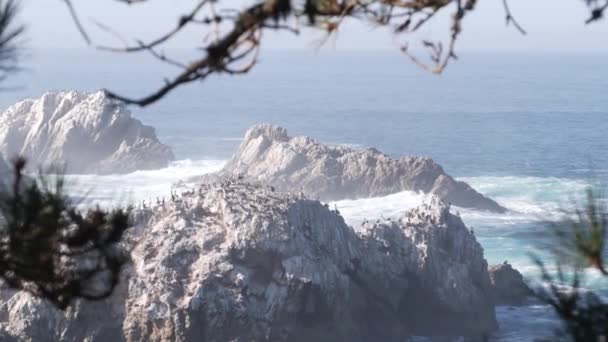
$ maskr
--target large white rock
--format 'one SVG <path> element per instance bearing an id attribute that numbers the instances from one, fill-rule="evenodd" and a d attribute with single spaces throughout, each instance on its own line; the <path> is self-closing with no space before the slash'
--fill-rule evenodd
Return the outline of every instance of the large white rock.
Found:
<path id="1" fill-rule="evenodd" d="M 74 91 L 45 93 L 41 98 L 24 100 L 9 107 L 0 117 L 0 153 L 10 159 L 18 154 L 26 157 L 32 170 L 42 167 L 66 165 L 68 173 L 125 173 L 145 169 L 156 169 L 166 167 L 174 157 L 169 147 L 159 142 L 152 127 L 144 125 L 132 116 L 125 106 L 107 98 L 103 92 L 85 93 Z"/>
<path id="2" fill-rule="evenodd" d="M 461 207 L 500 212 L 507 210 L 491 199 L 477 192 L 466 183 L 455 180 L 430 158 L 416 157 L 406 157 L 394 159 L 374 149 L 358 150 L 341 146 L 323 145 L 308 137 L 289 137 L 285 129 L 274 125 L 260 124 L 252 127 L 248 130 L 237 152 L 219 173 L 203 176 L 195 179 L 209 181 L 234 174 L 242 174 L 248 179 L 274 185 L 280 190 L 297 192 L 303 190 L 307 196 L 325 201 L 381 196 L 408 190 L 436 194 L 444 201 Z"/>
<path id="3" fill-rule="evenodd" d="M 409 335 L 456 335 L 477 336 L 493 330 L 496 326 L 491 285 L 482 249 L 460 219 L 449 212 L 449 207 L 435 199 L 412 211 L 398 220 L 385 220 L 372 223 L 364 222 L 357 232 L 345 223 L 342 217 L 319 202 L 291 194 L 279 193 L 266 186 L 256 185 L 235 179 L 214 184 L 205 184 L 166 203 L 138 212 L 135 219 L 139 223 L 131 233 L 134 241 L 133 265 L 125 271 L 122 285 L 110 299 L 97 303 L 81 303 L 62 314 L 46 304 L 21 292 L 3 291 L 0 307 L 0 334 L 21 341 L 358 341 L 402 341 Z"/>

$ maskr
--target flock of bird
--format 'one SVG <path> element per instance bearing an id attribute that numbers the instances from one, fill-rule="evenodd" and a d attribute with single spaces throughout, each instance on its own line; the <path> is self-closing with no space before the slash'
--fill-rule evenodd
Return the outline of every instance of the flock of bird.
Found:
<path id="1" fill-rule="evenodd" d="M 147 218 L 156 212 L 163 212 L 168 209 L 174 210 L 184 215 L 186 211 L 197 206 L 201 207 L 207 196 L 212 196 L 223 201 L 228 212 L 241 213 L 244 219 L 250 219 L 253 215 L 257 215 L 264 219 L 273 219 L 272 210 L 287 210 L 289 204 L 295 201 L 307 199 L 303 192 L 296 193 L 286 192 L 278 192 L 273 185 L 265 185 L 255 182 L 246 181 L 243 174 L 236 174 L 216 182 L 202 183 L 180 192 L 172 189 L 167 200 L 163 197 L 157 197 L 153 200 L 149 199 L 140 201 L 134 208 L 140 218 Z"/>
<path id="2" fill-rule="evenodd" d="M 163 197 L 141 201 L 135 208 L 139 218 L 149 218 L 156 212 L 162 212 L 170 208 L 185 216 L 186 211 L 198 207 L 202 207 L 206 197 L 210 195 L 219 198 L 224 204 L 224 208 L 227 213 L 232 213 L 241 220 L 251 220 L 255 215 L 263 220 L 275 220 L 281 217 L 278 213 L 287 211 L 290 205 L 297 200 L 308 200 L 302 189 L 297 193 L 285 192 L 279 192 L 271 185 L 265 185 L 255 182 L 247 181 L 244 175 L 239 173 L 215 182 L 201 183 L 187 190 L 179 192 L 172 188 L 168 201 Z M 386 218 L 382 216 L 375 220 L 375 224 L 388 223 L 399 223 L 407 225 L 440 224 L 449 218 L 451 204 L 447 203 L 447 209 L 435 214 L 437 209 L 436 204 L 437 198 L 433 198 L 430 203 L 423 203 L 420 207 L 407 211 L 401 219 L 394 221 L 391 217 Z M 339 208 L 334 204 L 333 211 L 326 202 L 324 206 L 340 216 Z M 366 226 L 371 222 L 365 217 L 361 225 Z M 202 211 L 206 214 L 213 214 L 208 211 Z"/>

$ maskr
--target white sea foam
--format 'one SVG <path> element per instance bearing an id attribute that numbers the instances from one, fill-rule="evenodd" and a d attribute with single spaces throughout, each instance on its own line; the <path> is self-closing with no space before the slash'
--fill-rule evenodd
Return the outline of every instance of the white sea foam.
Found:
<path id="1" fill-rule="evenodd" d="M 591 184 L 582 180 L 554 178 L 507 176 L 509 177 L 470 177 L 458 179 L 469 183 L 472 187 L 508 208 L 509 212 L 503 214 L 487 212 L 461 208 L 454 208 L 454 211 L 458 211 L 466 222 L 487 223 L 510 226 L 516 224 L 561 219 L 566 213 L 582 203 L 585 191 Z M 356 222 L 364 218 L 373 219 L 383 216 L 394 216 L 421 203 L 427 195 L 407 191 L 382 197 L 337 201 L 331 203 L 338 206 L 343 216 L 349 221 Z"/>
<path id="2" fill-rule="evenodd" d="M 136 203 L 142 201 L 148 201 L 170 196 L 172 184 L 183 179 L 194 176 L 217 171 L 224 165 L 225 161 L 221 160 L 181 160 L 173 162 L 166 168 L 157 170 L 139 171 L 122 175 L 67 175 L 66 178 L 70 192 L 76 197 L 86 197 L 86 203 L 94 203 L 102 206 L 120 204 Z"/>
<path id="3" fill-rule="evenodd" d="M 562 215 L 566 212 L 581 204 L 587 188 L 592 185 L 588 180 L 547 177 L 526 177 L 508 176 L 506 177 L 468 177 L 459 179 L 468 183 L 474 188 L 484 194 L 498 201 L 509 209 L 511 218 L 532 220 L 547 219 L 555 219 L 555 215 Z"/>
<path id="4" fill-rule="evenodd" d="M 356 226 L 361 223 L 364 219 L 377 219 L 381 217 L 397 217 L 420 204 L 429 195 L 408 191 L 402 192 L 381 197 L 367 198 L 352 200 L 343 200 L 329 203 L 332 208 L 337 207 L 341 214 L 350 225 Z"/>

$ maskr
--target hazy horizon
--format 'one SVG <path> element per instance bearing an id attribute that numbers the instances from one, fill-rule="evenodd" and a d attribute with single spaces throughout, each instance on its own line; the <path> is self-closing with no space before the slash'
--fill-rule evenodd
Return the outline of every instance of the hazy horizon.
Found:
<path id="1" fill-rule="evenodd" d="M 515 17 L 529 33 L 524 37 L 513 27 L 505 27 L 505 14 L 501 1 L 478 3 L 477 8 L 464 21 L 462 34 L 457 47 L 458 52 L 608 52 L 608 46 L 603 43 L 608 32 L 608 26 L 604 20 L 587 26 L 584 22 L 589 17 L 589 12 L 583 1 L 567 0 L 554 1 L 548 0 L 510 0 L 510 7 Z M 102 22 L 119 32 L 126 38 L 151 39 L 174 27 L 177 18 L 194 4 L 193 0 L 178 0 L 169 2 L 151 1 L 145 4 L 127 6 L 114 1 L 87 2 L 76 0 L 74 4 L 94 43 L 121 45 L 118 39 L 96 27 L 94 21 Z M 75 26 L 65 5 L 60 1 L 33 2 L 33 0 L 24 0 L 23 5 L 22 20 L 28 27 L 28 48 L 59 48 L 82 49 L 87 47 Z M 354 50 L 397 50 L 406 40 L 415 45 L 421 39 L 444 39 L 449 26 L 449 8 L 414 36 L 396 36 L 384 29 L 376 29 L 351 20 L 340 29 L 336 38 L 328 41 L 323 49 Z M 323 32 L 307 30 L 299 36 L 286 33 L 277 33 L 267 30 L 264 42 L 264 50 L 298 50 L 315 49 Z M 193 28 L 177 35 L 165 48 L 193 48 L 201 41 L 200 32 Z M 232 1 L 238 10 L 252 1 Z"/>

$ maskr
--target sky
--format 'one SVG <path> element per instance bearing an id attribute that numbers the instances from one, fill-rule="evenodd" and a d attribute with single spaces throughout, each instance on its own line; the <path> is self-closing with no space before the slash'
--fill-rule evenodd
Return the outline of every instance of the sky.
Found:
<path id="1" fill-rule="evenodd" d="M 459 51 L 473 51 L 492 52 L 497 51 L 532 52 L 558 51 L 565 52 L 583 52 L 608 51 L 608 20 L 589 25 L 584 24 L 588 11 L 582 0 L 510 0 L 511 11 L 530 34 L 523 36 L 512 27 L 505 27 L 505 16 L 501 0 L 479 0 L 476 10 L 465 19 L 463 33 L 458 47 Z M 122 45 L 117 38 L 97 28 L 95 21 L 111 26 L 125 38 L 151 39 L 174 26 L 177 18 L 194 4 L 197 0 L 151 0 L 145 5 L 128 6 L 113 0 L 72 0 L 94 43 Z M 23 0 L 22 20 L 28 27 L 28 47 L 33 48 L 66 48 L 85 49 L 86 45 L 76 29 L 67 9 L 61 0 Z M 447 13 L 426 27 L 415 37 L 397 36 L 384 29 L 375 28 L 356 22 L 346 22 L 337 35 L 327 43 L 327 48 L 339 50 L 378 50 L 395 49 L 406 41 L 417 43 L 422 39 L 436 39 L 444 37 L 449 27 L 449 18 Z M 276 34 L 272 33 L 266 34 L 264 48 L 272 50 L 314 49 L 322 37 L 322 32 L 312 31 L 296 37 L 287 33 Z M 190 29 L 176 37 L 166 48 L 189 48 L 200 45 L 202 32 Z M 241 0 L 228 0 L 238 8 L 242 8 L 248 3 Z"/>

